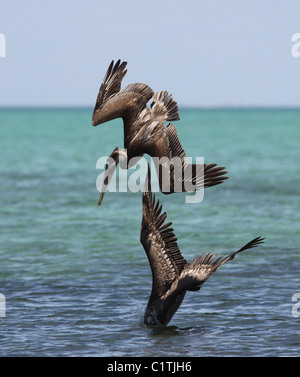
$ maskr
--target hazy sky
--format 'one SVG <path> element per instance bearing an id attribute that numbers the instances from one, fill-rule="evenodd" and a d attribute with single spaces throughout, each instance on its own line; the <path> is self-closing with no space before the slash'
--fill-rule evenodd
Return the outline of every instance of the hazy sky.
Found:
<path id="1" fill-rule="evenodd" d="M 237 105 L 246 106 L 300 106 L 300 58 L 292 57 L 292 35 L 300 32 L 300 0 L 294 0 L 116 0 L 62 0 L 40 1 L 2 0 L 0 7 L 0 32 L 6 37 L 6 57 L 0 58 L 0 106 L 26 105 L 93 106 L 102 79 L 111 60 L 120 58 L 128 62 L 128 72 L 123 81 L 124 85 L 134 82 L 145 82 L 156 91 L 163 89 L 170 91 L 181 106 L 201 106 Z"/>

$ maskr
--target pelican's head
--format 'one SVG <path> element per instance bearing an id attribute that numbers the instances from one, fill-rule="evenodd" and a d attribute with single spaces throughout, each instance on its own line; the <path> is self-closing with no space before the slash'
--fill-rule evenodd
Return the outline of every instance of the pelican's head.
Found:
<path id="1" fill-rule="evenodd" d="M 108 157 L 106 162 L 102 186 L 98 203 L 99 207 L 101 205 L 103 198 L 108 186 L 111 179 L 116 169 L 116 168 L 120 161 L 122 164 L 121 168 L 125 168 L 122 166 L 125 164 L 123 163 L 127 161 L 127 155 L 126 151 L 116 147 L 109 157 Z"/>
<path id="2" fill-rule="evenodd" d="M 157 313 L 155 309 L 153 308 L 149 308 L 149 305 L 146 309 L 144 316 L 144 323 L 146 326 L 150 326 L 161 325 L 161 324 L 157 317 Z"/>

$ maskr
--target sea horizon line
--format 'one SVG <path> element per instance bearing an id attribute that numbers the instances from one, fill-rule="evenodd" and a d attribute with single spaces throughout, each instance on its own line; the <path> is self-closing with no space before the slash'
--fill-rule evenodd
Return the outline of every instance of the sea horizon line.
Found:
<path id="1" fill-rule="evenodd" d="M 179 105 L 180 110 L 300 110 L 300 105 L 248 105 L 202 105 L 196 106 L 190 105 Z M 86 105 L 0 105 L 0 110 L 89 110 L 93 111 L 94 106 Z"/>

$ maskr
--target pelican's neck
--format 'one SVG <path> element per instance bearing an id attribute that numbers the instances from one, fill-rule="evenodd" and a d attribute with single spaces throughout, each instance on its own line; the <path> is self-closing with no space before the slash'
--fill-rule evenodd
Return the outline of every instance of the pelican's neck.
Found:
<path id="1" fill-rule="evenodd" d="M 127 151 L 126 149 L 116 148 L 111 156 L 116 162 L 116 164 L 120 164 L 120 167 L 123 169 L 127 169 L 127 160 L 128 156 L 127 155 Z"/>
<path id="2" fill-rule="evenodd" d="M 133 112 L 131 113 L 129 112 L 124 114 L 123 119 L 124 140 L 124 147 L 125 149 L 129 149 L 129 145 L 136 135 L 140 129 L 135 126 L 135 122 L 138 116 L 138 112 Z"/>
<path id="3" fill-rule="evenodd" d="M 148 305 L 145 311 L 144 318 L 144 323 L 146 326 L 161 325 L 162 325 L 158 318 L 158 314 L 156 309 L 154 306 L 150 306 Z"/>
<path id="4" fill-rule="evenodd" d="M 147 306 L 144 317 L 144 321 L 145 325 L 154 325 L 156 324 L 167 325 L 170 321 L 178 309 L 182 302 L 184 298 L 186 292 L 185 290 L 175 295 L 172 294 L 166 297 L 165 299 L 159 298 L 155 300 L 151 301 L 151 297 Z"/>

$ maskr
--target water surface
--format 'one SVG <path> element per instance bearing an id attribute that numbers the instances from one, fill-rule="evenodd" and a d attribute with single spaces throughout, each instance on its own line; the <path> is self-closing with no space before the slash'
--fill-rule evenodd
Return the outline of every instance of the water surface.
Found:
<path id="1" fill-rule="evenodd" d="M 266 242 L 262 247 L 244 252 L 231 263 L 226 264 L 211 277 L 199 292 L 188 292 L 182 305 L 167 327 L 145 328 L 141 319 L 151 290 L 151 274 L 145 253 L 139 240 L 142 208 L 141 193 L 106 193 L 101 209 L 97 206 L 98 194 L 95 184 L 98 173 L 95 163 L 99 157 L 109 155 L 116 146 L 123 147 L 122 123 L 118 120 L 93 128 L 91 124 L 91 109 L 1 109 L 0 117 L 1 184 L 0 189 L 0 291 L 6 298 L 5 317 L 0 318 L 0 356 L 300 356 L 300 317 L 292 316 L 292 295 L 300 291 L 299 188 L 300 110 L 278 109 L 219 110 L 185 109 L 180 112 L 181 120 L 175 124 L 188 157 L 204 156 L 206 162 L 227 166 L 230 179 L 223 184 L 206 190 L 203 203 L 186 204 L 184 194 L 168 196 L 158 195 L 173 225 L 183 256 L 190 261 L 204 251 L 227 253 L 236 250 L 256 236 L 266 236 Z"/>

